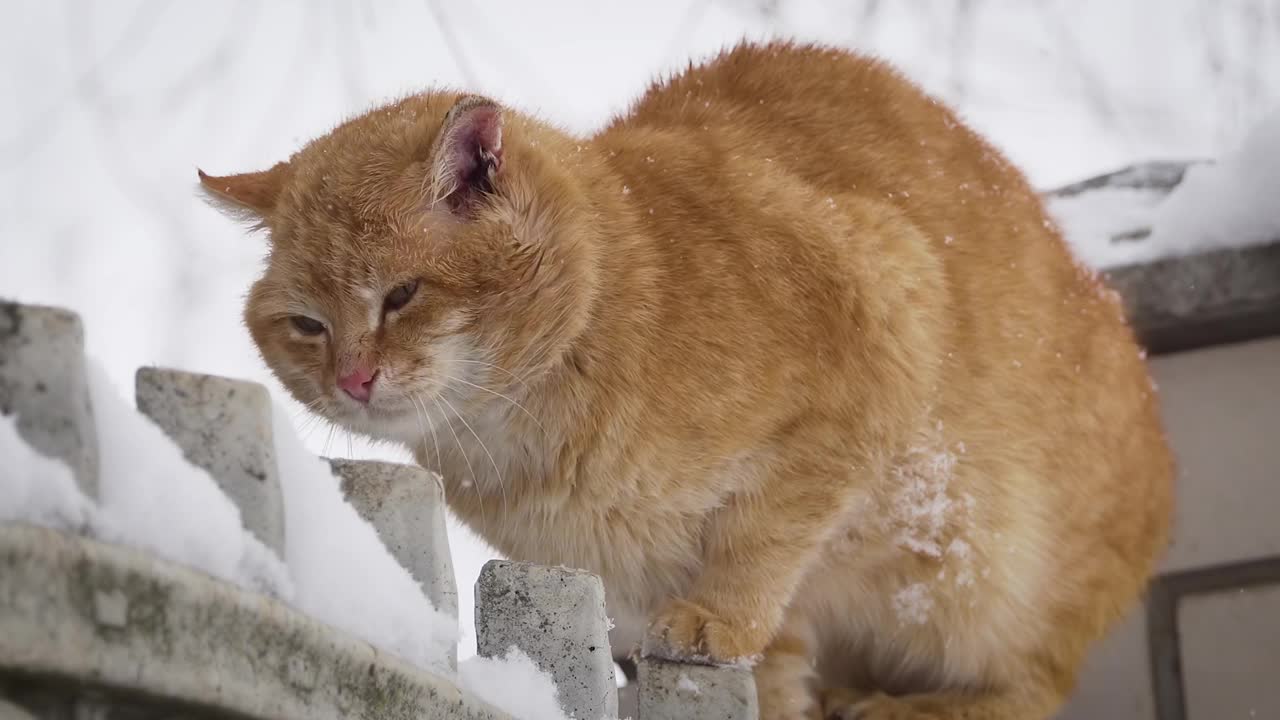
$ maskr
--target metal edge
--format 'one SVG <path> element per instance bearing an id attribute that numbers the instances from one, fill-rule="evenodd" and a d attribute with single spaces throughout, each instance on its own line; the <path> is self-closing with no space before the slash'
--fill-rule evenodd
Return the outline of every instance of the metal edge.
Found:
<path id="1" fill-rule="evenodd" d="M 1181 599 L 1187 595 L 1204 594 L 1260 585 L 1280 584 L 1280 555 L 1239 562 L 1162 574 L 1153 579 L 1149 586 L 1146 605 L 1149 656 L 1156 716 L 1160 720 L 1186 720 L 1186 689 L 1182 670 L 1180 636 L 1178 629 L 1178 612 Z"/>

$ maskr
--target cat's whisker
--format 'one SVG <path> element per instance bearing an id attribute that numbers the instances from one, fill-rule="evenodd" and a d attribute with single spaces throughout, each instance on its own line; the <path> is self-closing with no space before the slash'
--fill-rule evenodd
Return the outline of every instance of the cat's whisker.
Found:
<path id="1" fill-rule="evenodd" d="M 317 415 L 313 413 L 308 413 L 305 409 L 297 413 L 292 417 L 292 423 L 297 429 L 301 433 L 305 432 L 307 428 L 316 424 L 317 420 Z"/>
<path id="2" fill-rule="evenodd" d="M 435 472 L 443 474 L 443 458 L 434 425 L 430 418 L 429 411 L 421 397 L 417 395 L 408 395 L 414 405 L 418 420 L 420 431 L 422 435 L 423 448 L 425 452 L 425 443 L 428 430 L 430 431 L 434 453 Z"/>
<path id="3" fill-rule="evenodd" d="M 299 429 L 315 423 L 320 419 L 320 414 L 309 409 L 305 409 L 296 414 L 293 419 Z"/>
<path id="4" fill-rule="evenodd" d="M 439 400 L 448 405 L 465 427 L 477 441 L 488 458 L 495 472 L 503 497 L 504 513 L 509 512 L 508 500 L 502 473 L 490 451 L 480 437 L 453 404 L 448 401 L 442 394 L 438 394 Z"/>
<path id="5" fill-rule="evenodd" d="M 296 424 L 298 417 L 305 413 L 306 417 L 297 426 L 299 434 L 304 440 L 308 438 L 322 420 L 327 420 L 318 411 L 318 407 L 322 402 L 322 398 L 316 398 L 304 406 L 295 414 L 293 418 Z"/>
<path id="6" fill-rule="evenodd" d="M 313 416 L 306 419 L 303 423 L 298 426 L 298 434 L 304 441 L 310 438 L 311 435 L 320 424 L 318 419 Z"/>
<path id="7" fill-rule="evenodd" d="M 300 417 L 312 412 L 321 403 L 321 398 L 316 398 L 297 409 L 292 415 L 292 419 L 296 421 Z"/>
<path id="8" fill-rule="evenodd" d="M 426 424 L 431 433 L 432 439 L 436 454 L 436 472 L 443 476 L 444 473 L 443 462 L 437 435 L 434 425 L 431 421 L 425 402 L 421 402 L 423 413 L 427 420 Z M 483 497 L 477 489 L 477 499 L 479 504 L 482 522 L 484 518 Z"/>
<path id="9" fill-rule="evenodd" d="M 446 374 L 443 378 L 477 389 L 495 396 L 507 401 L 520 410 L 533 421 L 538 428 L 545 434 L 546 430 L 538 419 L 523 405 L 506 395 L 474 383 Z"/>
<path id="10" fill-rule="evenodd" d="M 439 396 L 434 394 L 430 397 L 436 405 L 447 424 L 458 448 L 459 453 L 461 454 L 471 476 L 473 488 L 476 492 L 477 502 L 480 508 L 482 525 L 488 525 L 484 515 L 483 500 L 483 496 L 479 487 L 479 482 L 469 458 L 469 456 L 461 442 L 452 423 L 444 409 L 441 405 Z"/>
<path id="11" fill-rule="evenodd" d="M 410 394 L 408 397 L 415 411 L 415 418 L 418 426 L 424 453 L 425 454 L 425 445 L 427 437 L 423 416 L 423 410 L 416 396 Z M 438 456 L 438 447 L 436 455 L 433 458 L 433 462 L 438 466 L 440 460 Z"/>
<path id="12" fill-rule="evenodd" d="M 323 450 L 322 455 L 329 456 L 329 449 L 332 443 L 337 427 L 335 423 L 331 422 L 329 432 Z"/>

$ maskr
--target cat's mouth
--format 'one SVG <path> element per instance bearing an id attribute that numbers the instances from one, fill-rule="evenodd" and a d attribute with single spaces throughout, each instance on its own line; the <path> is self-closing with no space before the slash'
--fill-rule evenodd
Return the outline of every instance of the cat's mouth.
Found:
<path id="1" fill-rule="evenodd" d="M 358 401 L 338 393 L 331 395 L 323 413 L 333 423 L 348 430 L 377 439 L 404 441 L 429 432 L 435 425 L 434 421 L 445 415 L 443 407 L 435 404 L 439 402 L 435 392 L 414 393 L 385 388 L 374 392 L 367 402 Z"/>
<path id="2" fill-rule="evenodd" d="M 406 398 L 386 397 L 379 398 L 375 397 L 366 402 L 356 402 L 344 397 L 335 397 L 331 404 L 334 411 L 335 419 L 357 421 L 383 421 L 395 419 L 407 414 L 412 414 L 414 410 L 414 404 Z"/>

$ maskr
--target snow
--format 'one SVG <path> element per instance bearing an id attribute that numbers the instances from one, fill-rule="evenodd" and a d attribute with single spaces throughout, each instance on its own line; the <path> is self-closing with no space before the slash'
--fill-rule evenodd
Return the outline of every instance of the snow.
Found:
<path id="1" fill-rule="evenodd" d="M 288 599 L 294 592 L 285 566 L 254 538 L 242 530 L 238 511 L 205 472 L 191 466 L 156 426 L 127 406 L 96 362 L 89 363 L 91 399 L 98 428 L 100 468 L 99 489 L 101 500 L 97 505 L 81 493 L 66 465 L 37 454 L 21 439 L 11 418 L 0 418 L 0 460 L 7 470 L 0 478 L 0 520 L 18 520 L 63 530 L 84 530 L 94 537 L 145 550 L 250 589 Z"/>
<path id="2" fill-rule="evenodd" d="M 898 545 L 911 552 L 938 559 L 943 555 L 942 538 L 951 517 L 955 503 L 948 494 L 957 461 L 955 453 L 943 443 L 941 426 L 923 432 L 921 441 L 907 450 L 902 459 L 892 470 L 895 493 L 892 498 L 887 520 L 897 531 L 895 538 Z"/>
<path id="3" fill-rule="evenodd" d="M 968 542 L 961 538 L 954 538 L 947 548 L 946 554 L 952 561 L 955 566 L 956 583 L 958 587 L 968 587 L 973 585 L 975 581 L 975 576 L 972 564 L 973 558 L 972 548 Z"/>
<path id="4" fill-rule="evenodd" d="M 556 691 L 549 675 L 538 669 L 531 659 L 519 649 L 512 647 L 500 660 L 475 656 L 458 664 L 458 684 L 495 707 L 523 720 L 568 720 L 559 704 Z"/>
<path id="5" fill-rule="evenodd" d="M 0 522 L 23 520 L 34 524 L 66 530 L 75 530 L 86 526 L 92 509 L 79 492 L 70 469 L 62 462 L 45 457 L 33 450 L 19 434 L 15 418 L 0 415 L 0 464 L 4 469 L 0 491 Z"/>
<path id="6" fill-rule="evenodd" d="M 128 404 L 95 362 L 89 362 L 89 379 L 100 453 L 100 502 L 96 505 L 82 495 L 63 464 L 34 454 L 16 434 L 11 419 L 4 422 L 4 464 L 17 470 L 0 478 L 0 516 L 63 529 L 82 527 L 101 540 L 139 548 L 252 590 L 273 595 L 318 619 L 346 631 L 423 668 L 448 674 L 447 652 L 457 641 L 457 619 L 437 611 L 405 569 L 390 555 L 374 531 L 343 498 L 337 480 L 326 463 L 304 449 L 282 409 L 274 410 L 276 446 L 286 513 L 286 561 L 282 561 L 242 527 L 238 509 L 205 471 L 190 464 L 160 429 Z"/>
<path id="7" fill-rule="evenodd" d="M 892 600 L 893 608 L 901 625 L 920 625 L 927 622 L 934 605 L 933 599 L 930 595 L 928 587 L 923 583 L 913 583 L 902 588 L 893 595 Z"/>
<path id="8" fill-rule="evenodd" d="M 1149 229 L 1166 193 L 1160 190 L 1122 187 L 1100 189 L 1062 198 L 1051 198 L 1048 203 L 1048 210 L 1054 217 L 1079 258 L 1092 267 L 1109 267 L 1137 260 L 1157 247 L 1137 239 L 1128 241 L 1116 240 L 1112 238 L 1140 235 Z"/>
<path id="9" fill-rule="evenodd" d="M 67 465 L 37 453 L 19 435 L 15 418 L 0 416 L 0 461 L 7 471 L 0 477 L 0 521 L 18 521 L 91 535 L 101 540 L 138 548 L 255 591 L 270 594 L 308 614 L 438 675 L 453 677 L 446 654 L 457 643 L 458 619 L 436 610 L 413 579 L 386 550 L 375 532 L 344 499 L 330 466 L 303 446 L 282 408 L 275 407 L 273 428 L 286 514 L 286 563 L 241 527 L 239 511 L 204 470 L 191 465 L 161 430 L 127 403 L 96 362 L 89 360 L 89 384 L 99 442 L 101 501 L 96 504 L 81 493 Z M 515 647 L 502 659 L 471 658 L 460 663 L 456 681 L 480 697 L 524 720 L 564 720 L 552 680 Z"/>
<path id="10" fill-rule="evenodd" d="M 1152 231 L 1152 245 L 1165 254 L 1176 254 L 1204 247 L 1243 246 L 1280 240 L 1280 210 L 1275 203 L 1280 190 L 1280 106 L 1251 131 L 1238 149 L 1212 164 L 1190 168 L 1180 185 L 1172 191 L 1156 217 Z"/>
<path id="11" fill-rule="evenodd" d="M 1191 164 L 1180 183 L 1169 192 L 1158 187 L 1134 187 L 1131 182 L 1140 178 L 1119 177 L 1115 186 L 1100 188 L 1069 196 L 1051 198 L 1048 205 L 1079 257 L 1092 267 L 1101 268 L 1132 264 L 1227 247 L 1242 247 L 1280 240 L 1280 213 L 1274 205 L 1275 190 L 1280 187 L 1280 106 L 1250 130 L 1239 146 L 1215 162 Z"/>
<path id="12" fill-rule="evenodd" d="M 941 422 L 935 422 L 919 432 L 919 438 L 891 471 L 892 487 L 888 509 L 883 521 L 899 547 L 916 555 L 938 561 L 940 566 L 933 578 L 940 583 L 952 579 L 957 590 L 974 587 L 976 579 L 974 564 L 975 553 L 971 544 L 959 535 L 974 527 L 973 514 L 978 501 L 970 494 L 962 491 L 954 498 L 952 486 L 959 455 L 965 454 L 964 442 L 947 442 Z M 929 585 L 914 583 L 898 591 L 892 598 L 893 608 L 903 624 L 919 624 L 926 621 L 933 604 Z"/>
<path id="13" fill-rule="evenodd" d="M 697 695 L 701 695 L 701 690 L 698 684 L 691 679 L 686 673 L 681 672 L 677 679 L 676 689 L 681 692 Z"/>
<path id="14" fill-rule="evenodd" d="M 448 675 L 447 652 L 457 641 L 457 618 L 436 610 L 415 580 L 388 552 L 373 527 L 364 521 L 342 495 L 338 480 L 327 463 L 306 449 L 296 435 L 286 411 L 277 406 L 274 413 L 274 432 L 286 514 L 286 550 L 289 568 L 297 588 L 294 604 L 301 610 L 437 673 Z"/>
<path id="15" fill-rule="evenodd" d="M 98 364 L 90 360 L 88 372 L 92 406 L 98 434 L 100 465 L 100 501 L 91 524 L 94 537 L 139 548 L 251 589 L 287 599 L 295 593 L 286 567 L 260 541 L 242 529 L 239 511 L 206 472 L 189 464 L 163 432 L 126 402 Z"/>

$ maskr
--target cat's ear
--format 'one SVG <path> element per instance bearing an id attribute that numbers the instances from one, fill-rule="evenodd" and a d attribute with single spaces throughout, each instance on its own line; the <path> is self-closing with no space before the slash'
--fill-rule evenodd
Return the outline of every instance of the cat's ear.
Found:
<path id="1" fill-rule="evenodd" d="M 209 197 L 215 201 L 225 210 L 235 215 L 260 220 L 273 213 L 290 171 L 288 163 L 282 162 L 267 170 L 226 176 L 211 176 L 198 169 L 198 175 L 202 186 Z"/>
<path id="2" fill-rule="evenodd" d="M 503 164 L 502 124 L 503 116 L 500 107 L 492 101 L 478 96 L 463 96 L 448 113 L 434 141 L 430 157 L 432 165 L 429 181 L 430 200 L 433 205 L 444 203 L 454 211 L 465 212 L 473 208 L 483 195 L 493 192 L 496 180 Z"/>

